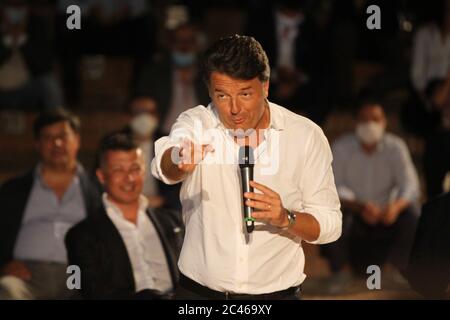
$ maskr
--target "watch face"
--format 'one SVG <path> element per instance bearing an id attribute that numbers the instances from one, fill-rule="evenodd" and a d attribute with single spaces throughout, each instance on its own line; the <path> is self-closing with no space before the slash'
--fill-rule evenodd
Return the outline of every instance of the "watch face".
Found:
<path id="1" fill-rule="evenodd" d="M 288 217 L 290 224 L 293 224 L 294 223 L 296 218 L 296 214 L 290 211 L 288 211 Z"/>

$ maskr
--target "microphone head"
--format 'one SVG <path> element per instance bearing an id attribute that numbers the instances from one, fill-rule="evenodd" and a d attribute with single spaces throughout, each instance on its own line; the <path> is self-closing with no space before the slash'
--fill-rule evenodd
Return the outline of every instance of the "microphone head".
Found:
<path id="1" fill-rule="evenodd" d="M 239 164 L 240 168 L 251 167 L 255 166 L 254 165 L 254 159 L 253 152 L 253 148 L 249 146 L 241 146 L 239 150 Z"/>

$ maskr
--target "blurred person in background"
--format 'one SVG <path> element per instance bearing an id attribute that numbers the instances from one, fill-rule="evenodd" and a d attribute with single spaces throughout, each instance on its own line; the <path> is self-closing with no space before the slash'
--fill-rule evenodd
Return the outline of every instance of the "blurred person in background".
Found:
<path id="1" fill-rule="evenodd" d="M 337 189 L 344 213 L 343 235 L 336 243 L 322 247 L 322 252 L 328 260 L 333 276 L 329 287 L 330 293 L 338 293 L 350 284 L 351 276 L 349 266 L 356 275 L 366 274 L 366 268 L 370 265 L 386 266 L 383 270 L 392 271 L 393 279 L 403 280 L 400 274 L 406 267 L 418 217 L 418 210 L 419 185 L 417 173 L 405 142 L 399 137 L 386 132 L 387 121 L 382 105 L 376 99 L 364 98 L 359 103 L 358 119 L 355 132 L 339 138 L 332 146 L 334 160 L 333 167 Z"/>
<path id="2" fill-rule="evenodd" d="M 58 0 L 58 11 L 56 26 L 56 33 L 59 56 L 62 62 L 64 87 L 66 100 L 74 105 L 80 101 L 81 88 L 80 71 L 80 63 L 82 55 L 101 55 L 127 57 L 133 60 L 134 69 L 139 70 L 148 58 L 154 54 L 156 47 L 157 24 L 154 15 L 153 8 L 148 0 Z M 67 15 L 66 10 L 69 5 L 76 5 L 80 7 L 82 13 L 81 30 L 69 30 L 66 26 Z"/>
<path id="3" fill-rule="evenodd" d="M 450 0 L 439 0 L 429 4 L 431 11 L 431 21 L 418 29 L 415 34 L 413 42 L 411 70 L 410 69 L 411 81 L 414 87 L 419 93 L 423 94 L 428 83 L 432 80 L 438 78 L 445 78 L 450 68 Z"/>
<path id="4" fill-rule="evenodd" d="M 53 74 L 53 64 L 54 60 L 51 35 L 45 29 L 45 23 L 32 14 L 30 6 L 24 0 L 6 0 L 0 7 L 0 108 L 8 108 L 34 110 L 62 106 L 62 94 L 58 84 Z"/>
<path id="5" fill-rule="evenodd" d="M 404 104 L 400 114 L 403 127 L 410 133 L 424 140 L 425 146 L 423 156 L 423 165 L 427 196 L 430 199 L 444 192 L 446 178 L 450 172 L 450 71 L 446 78 L 431 79 L 422 95 L 413 92 L 409 99 Z"/>
<path id="6" fill-rule="evenodd" d="M 34 124 L 35 143 L 39 156 L 39 163 L 31 170 L 25 174 L 5 182 L 0 188 L 1 217 L 0 230 L 0 272 L 2 277 L 14 277 L 18 288 L 26 289 L 26 297 L 37 299 L 65 299 L 73 295 L 66 285 L 67 275 L 66 271 L 67 259 L 64 238 L 69 228 L 86 217 L 89 212 L 93 212 L 99 203 L 99 194 L 77 158 L 80 145 L 79 119 L 62 109 L 54 109 L 40 114 Z"/>
<path id="7" fill-rule="evenodd" d="M 164 134 L 168 134 L 171 128 L 178 116 L 189 108 L 202 104 L 206 105 L 209 100 L 208 93 L 203 84 L 199 75 L 198 65 L 199 55 L 198 31 L 196 26 L 190 23 L 183 23 L 170 32 L 170 51 L 154 61 L 150 61 L 137 76 L 137 84 L 134 90 L 136 95 L 143 95 L 151 97 L 155 102 L 159 112 L 160 118 L 160 131 Z"/>
<path id="8" fill-rule="evenodd" d="M 450 172 L 450 71 L 446 78 L 432 81 L 427 87 L 426 94 L 427 99 L 426 104 L 426 115 L 422 118 L 422 122 L 428 122 L 428 130 L 425 135 L 424 168 L 426 183 L 427 195 L 430 199 L 444 192 L 444 182 L 445 178 Z"/>
<path id="9" fill-rule="evenodd" d="M 150 97 L 141 95 L 131 98 L 126 107 L 129 124 L 122 131 L 130 136 L 143 152 L 145 164 L 149 165 L 154 155 L 154 143 L 161 135 L 158 129 L 160 125 L 159 114 L 155 101 Z M 180 210 L 181 206 L 178 194 L 179 189 L 175 186 L 169 186 L 154 178 L 148 169 L 145 173 L 145 179 L 142 194 L 147 197 L 150 208 L 155 208 L 162 207 Z"/>
<path id="10" fill-rule="evenodd" d="M 284 0 L 275 2 L 268 6 L 260 5 L 259 9 L 249 8 L 248 16 L 247 33 L 257 39 L 267 51 L 272 71 L 271 96 L 274 102 L 286 106 L 294 112 L 305 114 L 315 122 L 320 123 L 324 120 L 329 110 L 329 105 L 331 70 L 330 40 L 328 30 L 328 22 L 329 14 L 321 7 L 323 3 L 315 3 L 317 15 L 311 15 L 306 1 Z"/>

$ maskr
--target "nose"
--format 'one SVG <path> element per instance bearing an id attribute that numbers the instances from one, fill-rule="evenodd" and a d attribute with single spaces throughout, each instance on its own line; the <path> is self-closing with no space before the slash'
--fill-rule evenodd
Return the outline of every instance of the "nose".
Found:
<path id="1" fill-rule="evenodd" d="M 128 171 L 130 172 L 127 172 L 126 177 L 127 182 L 134 182 L 135 178 L 132 172 Z"/>
<path id="2" fill-rule="evenodd" d="M 233 116 L 238 115 L 241 110 L 241 109 L 236 100 L 236 99 L 232 98 L 230 104 L 231 102 L 230 111 Z"/>
<path id="3" fill-rule="evenodd" d="M 63 144 L 63 140 L 61 138 L 58 138 L 54 139 L 54 145 L 58 147 L 61 147 Z"/>

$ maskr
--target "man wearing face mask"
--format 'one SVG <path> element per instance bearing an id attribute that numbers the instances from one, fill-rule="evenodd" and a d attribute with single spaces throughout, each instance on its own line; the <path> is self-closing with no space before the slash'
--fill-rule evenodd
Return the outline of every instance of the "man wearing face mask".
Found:
<path id="1" fill-rule="evenodd" d="M 344 279 L 348 262 L 356 273 L 365 273 L 368 265 L 382 266 L 386 263 L 400 271 L 405 269 L 412 243 L 418 216 L 417 203 L 419 195 L 419 186 L 418 177 L 406 145 L 401 138 L 390 133 L 386 133 L 386 117 L 382 106 L 378 101 L 367 99 L 359 103 L 357 124 L 355 132 L 339 138 L 332 147 L 334 160 L 333 167 L 337 189 L 344 213 L 343 235 L 336 243 L 323 247 L 323 252 L 329 261 L 331 269 L 335 274 L 335 279 Z"/>
<path id="2" fill-rule="evenodd" d="M 139 95 L 145 95 L 151 97 L 155 102 L 160 114 L 161 128 L 162 133 L 168 134 L 172 125 L 178 116 L 188 108 L 201 104 L 206 104 L 209 100 L 208 94 L 204 87 L 198 74 L 198 70 L 197 65 L 198 61 L 197 56 L 199 51 L 198 36 L 197 28 L 192 24 L 187 23 L 177 26 L 170 34 L 170 51 L 166 54 L 148 64 L 137 77 L 137 84 L 134 92 Z"/>
<path id="3" fill-rule="evenodd" d="M 146 164 L 150 163 L 154 155 L 153 147 L 154 141 L 161 135 L 157 127 L 160 125 L 157 107 L 155 102 L 151 97 L 145 96 L 134 96 L 129 102 L 126 107 L 129 120 L 129 124 L 122 132 L 131 136 L 134 143 L 138 145 L 143 152 L 143 156 Z M 154 208 L 165 207 L 175 209 L 179 209 L 179 203 L 177 193 L 161 183 L 152 176 L 149 170 L 145 174 L 143 189 L 142 194 L 147 197 L 149 203 L 149 207 Z"/>

